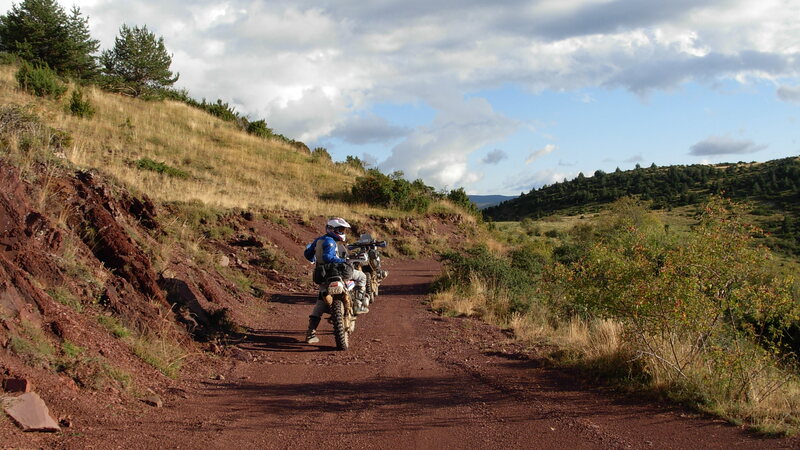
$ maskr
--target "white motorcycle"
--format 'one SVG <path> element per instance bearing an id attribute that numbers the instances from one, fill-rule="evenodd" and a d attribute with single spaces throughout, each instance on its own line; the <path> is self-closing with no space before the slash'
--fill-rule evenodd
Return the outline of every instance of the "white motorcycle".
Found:
<path id="1" fill-rule="evenodd" d="M 367 279 L 366 286 L 366 295 L 368 304 L 374 303 L 377 298 L 380 284 L 388 275 L 388 271 L 383 270 L 381 264 L 380 248 L 384 248 L 388 245 L 386 241 L 375 241 L 370 234 L 362 234 L 357 242 L 348 246 L 353 256 L 359 260 L 354 262 L 354 268 L 365 273 Z"/>
<path id="2" fill-rule="evenodd" d="M 353 298 L 356 285 L 353 280 L 346 280 L 341 276 L 336 274 L 326 278 L 325 282 L 320 284 L 320 296 L 327 305 L 330 316 L 329 320 L 333 327 L 335 341 L 338 350 L 347 350 L 349 346 L 349 335 L 355 331 L 356 316 L 355 303 Z M 348 262 L 357 270 L 369 264 L 368 255 L 355 254 L 352 258 L 348 258 Z"/>

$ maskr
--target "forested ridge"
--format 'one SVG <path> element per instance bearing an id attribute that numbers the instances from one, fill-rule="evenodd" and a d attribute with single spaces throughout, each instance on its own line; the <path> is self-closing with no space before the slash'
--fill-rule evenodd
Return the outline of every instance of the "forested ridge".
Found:
<path id="1" fill-rule="evenodd" d="M 712 194 L 752 203 L 752 214 L 776 217 L 763 221 L 764 228 L 772 234 L 772 245 L 800 255 L 800 158 L 792 157 L 760 163 L 736 163 L 712 165 L 680 165 L 661 167 L 655 165 L 645 168 L 638 166 L 632 170 L 623 171 L 619 169 L 609 174 L 598 169 L 590 178 L 580 173 L 576 178 L 541 187 L 515 198 L 484 210 L 485 217 L 495 221 L 520 220 L 524 218 L 539 218 L 553 214 L 580 214 L 599 210 L 606 204 L 623 197 L 634 196 L 650 202 L 653 209 L 663 209 L 696 204 L 707 200 Z"/>

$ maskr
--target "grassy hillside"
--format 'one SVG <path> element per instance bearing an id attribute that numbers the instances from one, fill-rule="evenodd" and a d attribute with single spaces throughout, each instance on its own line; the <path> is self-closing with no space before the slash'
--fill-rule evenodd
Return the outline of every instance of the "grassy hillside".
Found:
<path id="1" fill-rule="evenodd" d="M 74 116 L 65 111 L 69 92 L 59 100 L 36 98 L 20 90 L 15 79 L 16 65 L 1 65 L 0 73 L 0 107 L 20 106 L 50 127 L 67 133 L 69 140 L 62 150 L 64 157 L 79 168 L 97 169 L 128 186 L 159 201 L 200 202 L 206 205 L 225 208 L 255 208 L 292 211 L 307 215 L 330 215 L 353 216 L 411 214 L 363 205 L 352 205 L 329 199 L 341 199 L 363 171 L 349 164 L 337 164 L 323 158 L 317 158 L 279 139 L 266 139 L 245 133 L 233 123 L 221 120 L 200 109 L 175 101 L 144 101 L 108 93 L 94 87 L 83 87 L 84 94 L 97 112 L 90 120 Z M 21 155 L 21 142 L 9 142 L 9 153 Z M 453 210 L 445 201 L 433 206 L 438 210 Z M 25 155 L 21 164 L 31 164 L 32 160 Z"/>

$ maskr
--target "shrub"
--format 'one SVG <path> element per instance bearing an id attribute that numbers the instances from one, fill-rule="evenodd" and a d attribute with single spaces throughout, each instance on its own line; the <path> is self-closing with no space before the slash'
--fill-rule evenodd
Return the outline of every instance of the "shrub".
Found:
<path id="1" fill-rule="evenodd" d="M 70 113 L 78 117 L 85 118 L 90 118 L 96 113 L 88 98 L 84 99 L 83 94 L 81 90 L 75 89 L 72 93 L 70 102 L 67 108 Z"/>
<path id="2" fill-rule="evenodd" d="M 273 130 L 267 126 L 265 119 L 260 119 L 260 120 L 249 122 L 246 129 L 247 133 L 260 137 L 265 138 L 269 138 L 273 136 Z"/>
<path id="3" fill-rule="evenodd" d="M 559 238 L 561 234 L 560 233 L 559 231 L 555 229 L 552 229 L 547 231 L 543 234 L 547 237 L 554 238 Z"/>
<path id="4" fill-rule="evenodd" d="M 535 273 L 514 265 L 505 259 L 492 255 L 485 246 L 478 246 L 467 249 L 464 253 L 450 252 L 442 254 L 442 260 L 446 267 L 446 274 L 434 283 L 433 290 L 439 292 L 454 289 L 458 290 L 477 282 L 483 285 L 487 291 L 489 304 L 494 299 L 501 299 L 504 304 L 497 308 L 496 314 L 507 318 L 516 313 L 523 313 L 527 311 L 536 297 L 536 286 Z"/>
<path id="5" fill-rule="evenodd" d="M 798 319 L 798 306 L 792 296 L 791 280 L 775 278 L 762 263 L 771 257 L 766 249 L 754 245 L 754 235 L 758 230 L 741 222 L 742 213 L 736 205 L 716 198 L 708 204 L 695 231 L 678 243 L 665 239 L 663 229 L 645 216 L 615 215 L 613 222 L 620 226 L 609 230 L 574 268 L 563 273 L 566 287 L 578 305 L 593 316 L 619 319 L 626 325 L 627 338 L 639 357 L 648 361 L 648 372 L 669 383 L 692 386 L 693 391 L 732 401 L 745 401 L 754 396 L 763 398 L 771 393 L 754 385 L 754 377 L 782 358 L 781 332 Z"/>
<path id="6" fill-rule="evenodd" d="M 32 134 L 43 128 L 37 116 L 29 111 L 28 108 L 24 108 L 17 105 L 10 105 L 0 108 L 0 137 L 5 138 L 12 134 Z"/>
<path id="7" fill-rule="evenodd" d="M 38 65 L 32 65 L 28 63 L 23 63 L 16 73 L 16 79 L 21 89 L 40 97 L 58 99 L 66 92 L 67 86 L 61 82 L 55 72 L 54 72 L 46 66 Z"/>
<path id="8" fill-rule="evenodd" d="M 359 158 L 351 155 L 347 155 L 344 164 L 352 167 L 362 172 L 366 170 L 364 162 Z"/>
<path id="9" fill-rule="evenodd" d="M 231 335 L 242 332 L 242 327 L 237 324 L 233 319 L 228 308 L 220 308 L 209 313 L 209 326 L 212 330 L 212 338 L 214 334 L 218 337 L 229 335 Z"/>
<path id="10" fill-rule="evenodd" d="M 4 51 L 0 51 L 0 65 L 4 65 L 19 64 L 21 59 L 18 55 Z"/>
<path id="11" fill-rule="evenodd" d="M 262 268 L 269 269 L 282 270 L 285 264 L 281 255 L 278 251 L 272 248 L 262 248 L 257 250 L 256 254 L 256 258 L 252 259 L 249 263 Z"/>
<path id="12" fill-rule="evenodd" d="M 30 113 L 28 108 L 23 108 L 16 105 L 11 105 L 0 108 L 0 146 L 13 153 L 23 153 L 35 156 L 33 160 L 41 162 L 52 161 L 53 150 L 62 150 L 72 144 L 72 138 L 69 133 L 51 128 L 41 123 L 39 119 L 34 114 Z"/>
<path id="13" fill-rule="evenodd" d="M 405 180 L 402 172 L 396 172 L 388 176 L 375 169 L 369 169 L 365 176 L 358 177 L 351 190 L 351 196 L 354 201 L 366 203 L 372 205 L 397 208 L 408 211 L 426 212 L 433 201 L 441 198 L 432 187 L 426 185 L 419 179 L 412 182 Z"/>
<path id="14" fill-rule="evenodd" d="M 152 334 L 141 334 L 134 337 L 132 336 L 126 339 L 131 348 L 132 352 L 143 361 L 152 366 L 168 377 L 173 379 L 177 377 L 187 355 L 185 351 L 173 339 Z"/>
<path id="15" fill-rule="evenodd" d="M 311 158 L 312 162 L 317 163 L 322 163 L 327 164 L 332 163 L 332 158 L 328 151 L 323 147 L 315 147 L 311 153 Z"/>
<path id="16" fill-rule="evenodd" d="M 524 271 L 529 274 L 534 275 L 541 274 L 550 262 L 550 258 L 551 250 L 540 244 L 529 243 L 518 248 L 513 249 L 509 255 L 511 259 L 511 266 Z"/>
<path id="17" fill-rule="evenodd" d="M 157 162 L 148 158 L 141 158 L 135 162 L 135 165 L 138 169 L 152 171 L 175 178 L 188 178 L 190 174 L 180 169 L 172 167 L 162 162 Z"/>
<path id="18" fill-rule="evenodd" d="M 473 214 L 477 214 L 478 210 L 477 206 L 470 200 L 463 187 L 457 188 L 459 189 L 451 190 L 448 194 L 446 198 L 455 204 L 463 208 L 467 211 Z"/>
<path id="19" fill-rule="evenodd" d="M 520 227 L 525 234 L 529 236 L 539 236 L 542 234 L 541 230 L 541 226 L 535 222 L 530 218 L 525 217 L 520 223 Z"/>
<path id="20" fill-rule="evenodd" d="M 240 118 L 239 114 L 236 112 L 234 107 L 230 106 L 227 102 L 223 102 L 221 99 L 217 99 L 216 103 L 206 103 L 204 98 L 198 107 L 217 117 L 225 121 L 234 122 L 238 122 Z"/>

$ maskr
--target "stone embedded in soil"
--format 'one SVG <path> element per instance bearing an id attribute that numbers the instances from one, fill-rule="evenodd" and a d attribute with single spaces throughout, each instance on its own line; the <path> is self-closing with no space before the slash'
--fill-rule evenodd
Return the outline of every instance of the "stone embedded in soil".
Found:
<path id="1" fill-rule="evenodd" d="M 230 263 L 230 258 L 224 255 L 221 255 L 219 259 L 219 265 L 222 267 L 229 267 Z"/>
<path id="2" fill-rule="evenodd" d="M 49 409 L 39 395 L 34 392 L 29 392 L 10 400 L 5 408 L 5 412 L 25 431 L 59 432 L 60 428 L 58 424 L 49 413 Z"/>
<path id="3" fill-rule="evenodd" d="M 161 398 L 156 395 L 152 395 L 143 399 L 142 401 L 147 404 L 154 407 L 159 408 L 163 407 L 163 402 Z"/>
<path id="4" fill-rule="evenodd" d="M 20 378 L 8 378 L 3 381 L 3 389 L 7 392 L 19 392 L 26 393 L 32 391 L 32 384 L 29 380 Z"/>
<path id="5" fill-rule="evenodd" d="M 239 361 L 248 362 L 252 361 L 253 359 L 252 355 L 248 352 L 241 349 L 237 347 L 233 347 L 230 351 L 232 356 Z"/>

